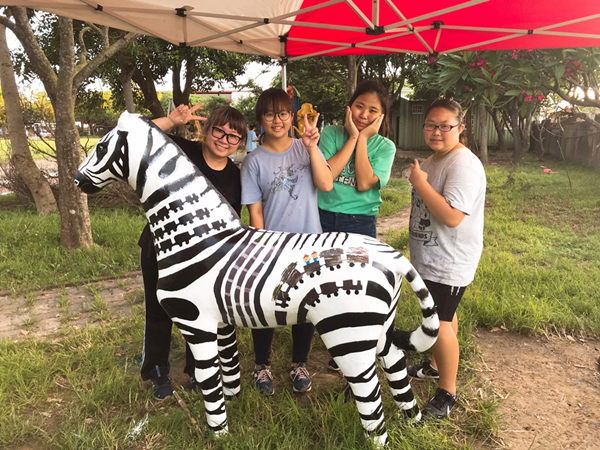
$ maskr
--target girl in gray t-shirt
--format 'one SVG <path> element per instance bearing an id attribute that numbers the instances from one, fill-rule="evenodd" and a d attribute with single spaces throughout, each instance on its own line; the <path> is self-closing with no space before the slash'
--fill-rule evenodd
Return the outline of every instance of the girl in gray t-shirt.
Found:
<path id="1" fill-rule="evenodd" d="M 483 245 L 483 222 L 486 182 L 485 171 L 479 159 L 460 142 L 460 135 L 464 129 L 461 106 L 453 100 L 438 100 L 428 108 L 423 126 L 425 140 L 434 153 L 421 166 L 417 160 L 411 165 L 412 203 L 409 231 L 411 262 L 423 279 L 433 298 L 438 310 L 440 325 L 438 338 L 432 349 L 432 359 L 407 368 L 409 375 L 416 379 L 434 378 L 439 380 L 439 387 L 434 396 L 423 409 L 425 413 L 440 419 L 447 416 L 456 402 L 456 381 L 459 361 L 458 326 L 456 309 L 466 287 L 473 279 L 481 256 Z"/>
<path id="2" fill-rule="evenodd" d="M 318 147 L 319 132 L 316 126 L 318 115 L 311 125 L 304 116 L 305 131 L 301 139 L 295 139 L 289 136 L 293 116 L 292 103 L 286 92 L 280 89 L 271 88 L 263 92 L 258 98 L 256 108 L 256 118 L 264 130 L 262 143 L 244 159 L 241 170 L 242 192 L 242 203 L 248 206 L 251 226 L 270 230 L 303 233 L 322 233 L 317 204 L 317 189 L 327 192 L 333 188 L 333 177 L 331 171 Z M 310 323 L 292 325 L 293 351 L 290 373 L 294 392 L 308 392 L 311 388 L 311 380 L 306 364 L 315 327 Z M 274 392 L 271 370 L 271 347 L 274 329 L 252 329 L 255 354 L 255 366 L 254 373 L 256 386 L 261 393 L 271 396 Z"/>

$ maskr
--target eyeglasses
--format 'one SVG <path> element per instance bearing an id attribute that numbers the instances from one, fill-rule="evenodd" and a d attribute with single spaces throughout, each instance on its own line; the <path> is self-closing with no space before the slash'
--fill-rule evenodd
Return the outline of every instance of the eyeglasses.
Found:
<path id="1" fill-rule="evenodd" d="M 223 130 L 213 125 L 212 130 L 212 136 L 217 139 L 222 139 L 225 135 L 227 142 L 231 145 L 235 145 L 239 144 L 242 138 L 240 136 L 233 134 L 229 134 L 227 133 Z"/>
<path id="2" fill-rule="evenodd" d="M 456 125 L 446 125 L 448 124 L 437 125 L 426 123 L 427 124 L 423 124 L 423 129 L 426 131 L 434 131 L 437 127 L 442 132 L 450 132 L 453 128 L 458 127 L 463 124 L 460 123 Z"/>
<path id="3" fill-rule="evenodd" d="M 287 121 L 291 116 L 291 111 L 287 111 L 283 110 L 285 111 L 272 112 L 268 112 L 262 115 L 267 122 L 272 122 L 275 118 L 276 115 L 282 121 Z"/>

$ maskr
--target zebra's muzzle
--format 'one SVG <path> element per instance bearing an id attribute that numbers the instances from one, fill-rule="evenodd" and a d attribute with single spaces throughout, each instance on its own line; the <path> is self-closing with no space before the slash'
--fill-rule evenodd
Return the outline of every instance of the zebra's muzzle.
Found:
<path id="1" fill-rule="evenodd" d="M 78 170 L 75 175 L 74 183 L 78 187 L 86 194 L 92 194 L 97 192 L 101 190 L 101 188 L 94 185 L 90 179 L 85 175 Z"/>

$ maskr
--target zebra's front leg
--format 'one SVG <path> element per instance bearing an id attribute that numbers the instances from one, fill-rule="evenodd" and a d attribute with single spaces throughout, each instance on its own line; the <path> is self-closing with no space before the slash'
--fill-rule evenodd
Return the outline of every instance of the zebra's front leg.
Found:
<path id="1" fill-rule="evenodd" d="M 418 407 L 409 379 L 406 368 L 406 359 L 403 351 L 397 347 L 392 343 L 389 345 L 385 346 L 388 350 L 385 355 L 379 354 L 378 358 L 386 376 L 393 397 L 399 409 L 407 416 L 415 421 L 421 420 L 421 413 Z"/>
<path id="2" fill-rule="evenodd" d="M 218 349 L 221 368 L 224 394 L 226 399 L 230 399 L 239 394 L 240 390 L 240 366 L 235 327 L 228 324 L 220 324 L 218 330 Z"/>
<path id="3" fill-rule="evenodd" d="M 199 385 L 202 393 L 205 406 L 206 417 L 209 428 L 218 434 L 226 433 L 228 430 L 224 396 L 223 391 L 221 373 L 218 361 L 218 347 L 217 326 L 216 322 L 214 328 L 210 329 L 199 329 L 196 325 L 193 331 L 188 328 L 184 334 L 195 360 L 195 378 Z"/>

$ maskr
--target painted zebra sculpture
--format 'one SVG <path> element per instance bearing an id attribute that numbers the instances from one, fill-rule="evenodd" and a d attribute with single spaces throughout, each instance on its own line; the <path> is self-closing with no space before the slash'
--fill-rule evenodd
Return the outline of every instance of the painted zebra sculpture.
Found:
<path id="1" fill-rule="evenodd" d="M 94 150 L 80 166 L 76 175 L 76 183 L 84 192 L 92 193 L 117 180 L 126 180 L 140 198 L 152 231 L 159 266 L 158 299 L 189 344 L 196 361 L 195 378 L 200 382 L 209 427 L 217 432 L 228 431 L 224 396 L 238 394 L 240 373 L 233 326 L 260 328 L 280 327 L 310 321 L 316 326 L 321 338 L 346 378 L 354 396 L 364 429 L 380 446 L 387 441 L 379 384 L 376 372 L 376 358 L 382 366 L 398 408 L 418 420 L 420 415 L 407 375 L 404 350 L 426 351 L 436 341 L 439 324 L 434 303 L 422 280 L 405 257 L 390 246 L 369 237 L 345 233 L 301 234 L 268 231 L 245 226 L 221 195 L 189 160 L 174 142 L 151 122 L 136 115 L 124 113 L 115 128 L 100 140 Z M 394 324 L 402 277 L 406 278 L 418 297 L 423 317 L 421 326 L 412 332 L 396 330 Z"/>

